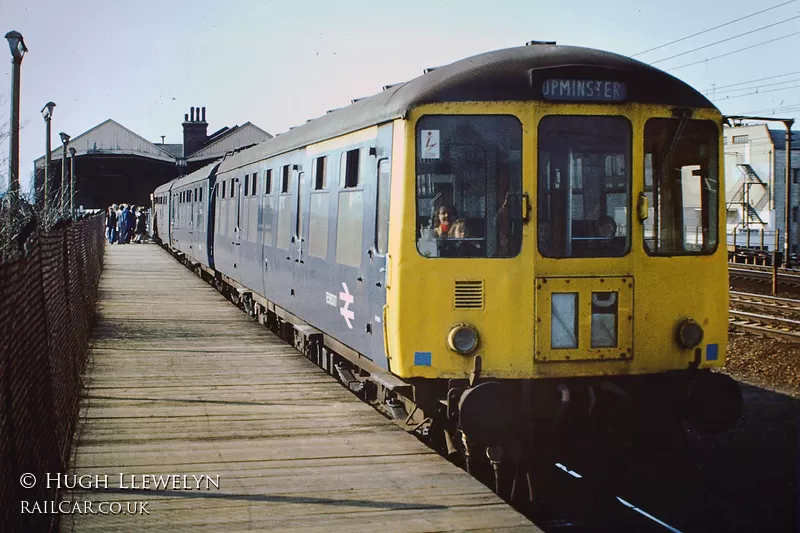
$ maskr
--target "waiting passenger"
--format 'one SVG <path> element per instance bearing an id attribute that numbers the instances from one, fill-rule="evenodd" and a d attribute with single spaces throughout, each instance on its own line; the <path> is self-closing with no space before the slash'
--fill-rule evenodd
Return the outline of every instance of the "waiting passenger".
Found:
<path id="1" fill-rule="evenodd" d="M 437 211 L 437 219 L 434 224 L 434 232 L 438 238 L 443 238 L 447 237 L 453 223 L 457 219 L 457 214 L 455 208 L 449 205 L 441 205 Z"/>
<path id="2" fill-rule="evenodd" d="M 448 232 L 448 237 L 455 238 L 459 239 L 466 238 L 468 234 L 467 227 L 465 219 L 457 219 L 450 228 Z"/>
<path id="3" fill-rule="evenodd" d="M 136 216 L 136 224 L 135 231 L 136 235 L 133 242 L 140 243 L 144 243 L 145 239 L 147 220 L 145 211 L 141 208 L 138 208 Z"/>
<path id="4" fill-rule="evenodd" d="M 120 204 L 119 209 L 117 213 L 117 226 L 118 244 L 126 244 L 127 238 L 127 222 L 128 206 L 125 204 Z"/>
<path id="5" fill-rule="evenodd" d="M 134 233 L 136 226 L 136 217 L 135 212 L 136 206 L 132 205 L 128 209 L 126 217 L 126 234 L 125 243 L 127 244 L 131 243 Z"/>
<path id="6" fill-rule="evenodd" d="M 106 222 L 106 237 L 110 245 L 117 241 L 117 206 L 118 205 L 114 204 L 109 207 L 107 211 Z"/>
<path id="7" fill-rule="evenodd" d="M 470 236 L 468 229 L 466 219 L 458 219 L 452 225 L 447 235 L 449 240 L 441 243 L 441 251 L 443 257 L 477 257 L 481 256 L 481 245 L 478 241 L 468 240 Z"/>

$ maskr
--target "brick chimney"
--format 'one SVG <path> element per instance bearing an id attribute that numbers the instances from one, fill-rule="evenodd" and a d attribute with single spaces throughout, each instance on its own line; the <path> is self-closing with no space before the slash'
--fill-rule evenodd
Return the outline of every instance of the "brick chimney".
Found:
<path id="1" fill-rule="evenodd" d="M 207 142 L 207 123 L 205 119 L 205 107 L 190 107 L 190 114 L 186 114 L 183 124 L 183 151 L 184 157 L 188 157 L 193 153 L 201 148 Z"/>

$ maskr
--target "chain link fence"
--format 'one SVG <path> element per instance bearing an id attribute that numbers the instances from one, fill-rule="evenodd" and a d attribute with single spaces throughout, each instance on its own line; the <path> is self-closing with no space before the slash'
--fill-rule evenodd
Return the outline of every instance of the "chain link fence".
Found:
<path id="1" fill-rule="evenodd" d="M 85 364 L 104 253 L 103 242 L 104 219 L 101 215 L 62 224 L 47 232 L 37 231 L 27 240 L 24 253 L 0 264 L 0 481 L 0 529 L 8 531 L 57 531 L 58 514 L 25 514 L 21 512 L 21 501 L 49 502 L 57 499 L 58 490 L 47 488 L 47 474 L 56 475 L 66 473 L 72 436 L 77 421 L 81 376 Z M 35 487 L 26 490 L 20 483 L 21 475 L 31 473 L 38 479 Z"/>

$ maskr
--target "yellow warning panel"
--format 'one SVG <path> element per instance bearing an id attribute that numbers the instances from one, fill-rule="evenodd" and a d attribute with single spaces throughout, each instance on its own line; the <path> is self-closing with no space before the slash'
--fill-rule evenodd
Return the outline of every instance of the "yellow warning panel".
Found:
<path id="1" fill-rule="evenodd" d="M 567 278 L 549 277 L 536 279 L 535 301 L 536 317 L 534 361 L 544 363 L 551 361 L 624 360 L 633 358 L 633 277 L 575 277 Z"/>

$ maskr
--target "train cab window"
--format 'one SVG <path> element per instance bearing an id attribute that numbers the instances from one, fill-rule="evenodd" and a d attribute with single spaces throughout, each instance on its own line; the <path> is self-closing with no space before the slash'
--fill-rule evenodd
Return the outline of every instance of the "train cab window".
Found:
<path id="1" fill-rule="evenodd" d="M 631 161 L 632 132 L 630 123 L 626 118 L 607 116 L 546 116 L 539 123 L 537 238 L 539 254 L 554 258 L 589 257 L 618 257 L 627 254 L 630 249 Z"/>
<path id="2" fill-rule="evenodd" d="M 199 190 L 199 201 L 202 202 L 203 200 L 203 187 L 200 187 Z"/>
<path id="3" fill-rule="evenodd" d="M 344 188 L 353 188 L 359 186 L 359 171 L 360 149 L 353 149 L 342 154 L 341 159 L 340 186 Z"/>
<path id="4" fill-rule="evenodd" d="M 230 197 L 233 198 L 234 198 L 235 194 L 235 187 L 234 182 L 235 184 L 235 178 L 231 178 L 230 183 Z"/>
<path id="5" fill-rule="evenodd" d="M 320 190 L 325 189 L 326 185 L 327 163 L 327 156 L 317 157 L 315 161 L 314 184 L 314 190 Z"/>
<path id="6" fill-rule="evenodd" d="M 259 173 L 255 172 L 252 174 L 251 193 L 252 196 L 256 196 L 258 191 L 257 182 L 258 174 Z"/>
<path id="7" fill-rule="evenodd" d="M 272 169 L 269 169 L 264 172 L 264 183 L 265 181 L 264 190 L 264 195 L 268 195 L 272 194 Z"/>
<path id="8" fill-rule="evenodd" d="M 475 257 L 494 258 L 513 257 L 519 253 L 522 241 L 522 125 L 515 116 L 428 115 L 421 118 L 416 124 L 416 212 L 417 248 L 420 254 L 427 257 Z"/>
<path id="9" fill-rule="evenodd" d="M 223 200 L 226 196 L 226 183 L 227 183 L 224 179 L 222 182 L 222 188 L 221 197 Z"/>
<path id="10" fill-rule="evenodd" d="M 249 174 L 245 174 L 244 177 L 244 196 L 248 196 L 250 187 L 249 188 L 250 183 L 249 178 L 250 178 Z"/>
<path id="11" fill-rule="evenodd" d="M 719 237 L 719 208 L 720 196 L 719 185 L 718 150 L 719 131 L 715 123 L 707 120 L 690 120 L 686 118 L 656 118 L 646 121 L 644 133 L 644 193 L 648 200 L 648 212 L 644 224 L 644 243 L 646 252 L 651 255 L 671 255 L 712 254 L 717 248 Z"/>

